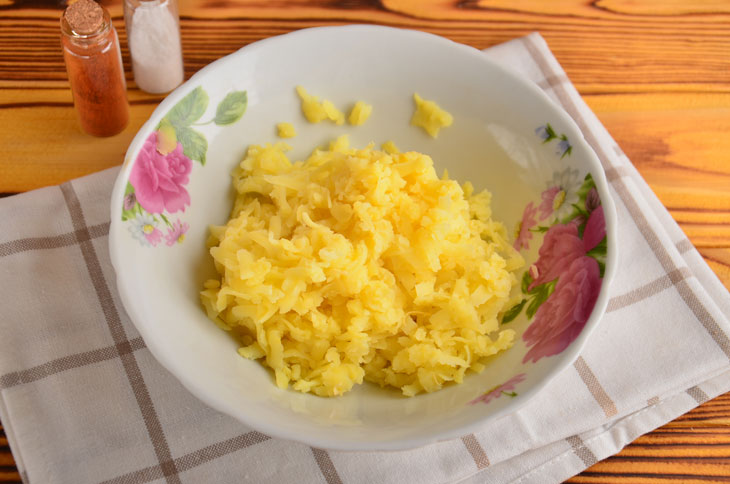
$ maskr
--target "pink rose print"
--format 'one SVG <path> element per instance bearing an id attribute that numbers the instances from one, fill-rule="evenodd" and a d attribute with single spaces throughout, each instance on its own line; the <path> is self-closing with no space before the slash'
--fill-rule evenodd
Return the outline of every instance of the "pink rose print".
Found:
<path id="1" fill-rule="evenodd" d="M 562 191 L 559 186 L 554 186 L 542 192 L 541 197 L 542 201 L 539 207 L 540 213 L 540 220 L 543 220 L 550 216 L 553 212 L 556 198 Z M 564 191 L 563 194 L 564 197 Z"/>
<path id="2" fill-rule="evenodd" d="M 599 206 L 591 213 L 586 224 L 583 236 L 583 240 L 586 252 L 590 251 L 600 243 L 606 235 L 605 217 L 603 207 Z"/>
<path id="3" fill-rule="evenodd" d="M 572 261 L 582 256 L 586 253 L 583 242 L 578 236 L 578 228 L 573 224 L 555 224 L 547 231 L 539 251 L 539 258 L 535 265 L 536 267 L 537 276 L 529 286 L 529 291 L 537 286 L 554 280 L 570 265 Z"/>
<path id="4" fill-rule="evenodd" d="M 523 339 L 529 350 L 523 359 L 523 363 L 535 362 L 544 357 L 555 355 L 563 351 L 570 343 L 576 339 L 585 325 L 592 311 L 600 291 L 601 285 L 599 266 L 595 259 L 586 256 L 582 256 L 572 261 L 564 272 L 560 275 L 555 290 L 547 300 L 538 309 L 534 321 L 523 334 Z"/>
<path id="5" fill-rule="evenodd" d="M 587 218 L 586 216 L 582 214 L 578 214 L 571 220 L 565 223 L 573 225 L 577 228 L 587 222 Z"/>
<path id="6" fill-rule="evenodd" d="M 167 235 L 165 235 L 166 243 L 169 247 L 177 243 L 181 243 L 185 240 L 185 235 L 189 228 L 189 224 L 181 221 L 178 219 L 168 231 Z"/>
<path id="7" fill-rule="evenodd" d="M 529 249 L 529 240 L 532 240 L 533 235 L 530 229 L 535 226 L 537 222 L 535 218 L 537 211 L 537 209 L 531 201 L 525 208 L 522 218 L 518 225 L 516 239 L 514 245 L 514 249 L 519 250 L 522 248 Z"/>
<path id="8" fill-rule="evenodd" d="M 514 247 L 518 250 L 540 242 L 532 242 L 534 232 L 544 233 L 536 262 L 529 265 L 522 278 L 521 297 L 514 305 L 502 314 L 502 324 L 508 324 L 524 313 L 530 324 L 521 337 L 528 348 L 522 363 L 534 362 L 561 353 L 578 337 L 594 308 L 602 283 L 601 273 L 605 268 L 609 248 L 604 245 L 607 233 L 605 215 L 598 190 L 590 172 L 581 177 L 578 170 L 568 165 L 553 173 L 540 195 L 540 200 L 527 205 L 516 230 Z M 535 133 L 544 143 L 557 142 L 557 154 L 562 158 L 571 154 L 572 146 L 564 134 L 558 134 L 549 123 L 536 128 Z M 487 402 L 500 395 L 500 386 L 473 400 Z M 532 228 L 539 225 L 539 230 Z"/>
<path id="9" fill-rule="evenodd" d="M 476 404 L 480 402 L 486 404 L 495 399 L 501 396 L 503 392 L 509 392 L 514 390 L 519 383 L 525 380 L 526 374 L 522 373 L 514 376 L 504 383 L 486 392 L 468 403 L 472 405 Z"/>
<path id="10" fill-rule="evenodd" d="M 129 181 L 135 189 L 135 197 L 144 210 L 150 213 L 161 213 L 165 210 L 170 213 L 184 210 L 190 203 L 190 197 L 185 187 L 189 181 L 189 175 L 192 169 L 192 161 L 183 154 L 182 144 L 178 142 L 176 148 L 167 155 L 163 155 L 157 151 L 157 132 L 153 132 L 146 140 L 136 159 L 130 175 Z"/>

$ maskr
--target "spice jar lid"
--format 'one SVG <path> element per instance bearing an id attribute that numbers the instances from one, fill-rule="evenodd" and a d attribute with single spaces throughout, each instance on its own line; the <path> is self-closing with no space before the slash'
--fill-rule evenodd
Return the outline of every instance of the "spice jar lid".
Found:
<path id="1" fill-rule="evenodd" d="M 104 12 L 101 6 L 92 0 L 77 0 L 66 9 L 63 16 L 73 32 L 80 35 L 88 35 L 98 31 L 103 24 L 104 20 Z"/>

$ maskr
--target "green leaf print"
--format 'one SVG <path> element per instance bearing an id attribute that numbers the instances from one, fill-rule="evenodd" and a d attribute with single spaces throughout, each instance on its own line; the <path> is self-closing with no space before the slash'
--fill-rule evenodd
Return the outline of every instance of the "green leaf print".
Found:
<path id="1" fill-rule="evenodd" d="M 525 305 L 527 301 L 526 299 L 522 299 L 522 301 L 511 308 L 505 312 L 502 320 L 502 324 L 506 324 L 510 322 L 516 318 L 520 313 Z"/>
<path id="2" fill-rule="evenodd" d="M 175 127 L 187 127 L 200 118 L 205 112 L 208 106 L 209 98 L 206 92 L 199 85 L 180 101 L 171 109 L 166 117 Z M 178 132 L 178 138 L 180 137 Z"/>
<path id="3" fill-rule="evenodd" d="M 227 125 L 238 121 L 245 112 L 247 107 L 247 91 L 235 91 L 230 93 L 218 104 L 214 121 L 218 125 Z"/>
<path id="4" fill-rule="evenodd" d="M 206 138 L 200 132 L 188 127 L 178 127 L 176 130 L 178 141 L 182 144 L 184 155 L 193 160 L 197 160 L 204 166 L 206 162 L 206 156 L 208 145 Z"/>

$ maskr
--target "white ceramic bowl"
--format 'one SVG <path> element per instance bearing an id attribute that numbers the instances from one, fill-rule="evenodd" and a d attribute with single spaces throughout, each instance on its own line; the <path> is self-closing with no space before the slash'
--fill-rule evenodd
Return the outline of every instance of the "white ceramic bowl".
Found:
<path id="1" fill-rule="evenodd" d="M 512 412 L 573 362 L 606 307 L 606 289 L 616 266 L 616 215 L 599 162 L 568 115 L 549 100 L 539 88 L 490 62 L 477 50 L 429 34 L 374 26 L 347 26 L 304 30 L 252 44 L 207 66 L 171 94 L 160 105 L 132 141 L 112 196 L 110 248 L 123 304 L 154 356 L 200 400 L 264 433 L 329 449 L 386 450 L 410 448 L 465 435 L 495 418 Z M 249 145 L 276 141 L 275 123 L 292 121 L 299 135 L 290 141 L 295 160 L 339 134 L 348 133 L 354 147 L 393 139 L 402 150 L 416 150 L 433 156 L 438 172 L 447 167 L 452 178 L 492 191 L 494 216 L 520 235 L 516 242 L 528 262 L 523 287 L 517 289 L 525 303 L 508 312 L 519 338 L 513 348 L 491 360 L 483 374 L 469 376 L 463 384 L 408 399 L 366 383 L 342 397 L 328 399 L 277 388 L 270 373 L 260 363 L 241 358 L 232 339 L 207 319 L 197 297 L 203 281 L 214 272 L 205 247 L 208 225 L 226 222 L 232 199 L 229 174 Z M 296 84 L 329 99 L 344 110 L 361 98 L 374 106 L 372 117 L 361 127 L 306 123 L 294 90 Z M 409 124 L 415 91 L 453 113 L 456 122 L 434 139 Z M 170 121 L 180 145 L 169 155 L 155 154 L 155 138 L 164 117 Z M 537 252 L 546 237 L 540 261 Z"/>

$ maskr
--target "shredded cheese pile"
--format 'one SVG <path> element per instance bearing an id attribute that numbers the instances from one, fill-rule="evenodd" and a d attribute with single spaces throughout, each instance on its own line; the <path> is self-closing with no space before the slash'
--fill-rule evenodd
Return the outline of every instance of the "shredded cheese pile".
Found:
<path id="1" fill-rule="evenodd" d="M 207 281 L 200 296 L 210 318 L 244 343 L 238 352 L 244 357 L 260 360 L 274 371 L 277 386 L 324 396 L 339 396 L 364 380 L 401 389 L 405 396 L 438 390 L 447 382 L 461 382 L 467 370 L 482 371 L 480 359 L 511 347 L 515 332 L 501 328 L 498 319 L 517 280 L 513 272 L 525 263 L 508 242 L 504 225 L 491 219 L 490 194 L 436 175 L 431 158 L 417 152 L 389 153 L 371 148 L 351 149 L 346 137 L 340 137 L 326 149 L 318 149 L 305 161 L 290 162 L 285 144 L 252 146 L 232 176 L 237 198 L 228 224 L 211 228 L 210 250 L 221 278 Z"/>

